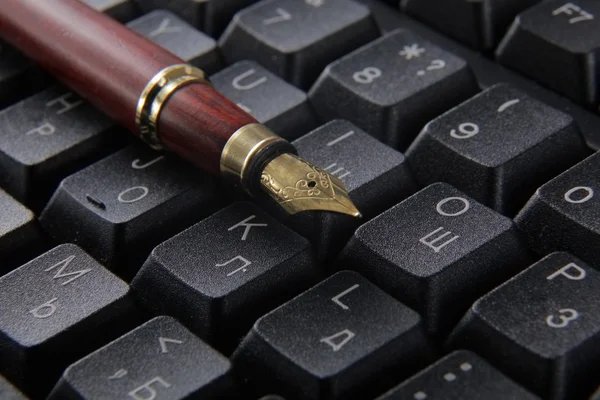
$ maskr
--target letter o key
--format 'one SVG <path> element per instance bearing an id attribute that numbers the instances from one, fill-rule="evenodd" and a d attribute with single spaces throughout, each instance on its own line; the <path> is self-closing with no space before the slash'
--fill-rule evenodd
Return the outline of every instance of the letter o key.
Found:
<path id="1" fill-rule="evenodd" d="M 437 203 L 436 210 L 440 215 L 445 216 L 453 217 L 461 215 L 468 211 L 470 208 L 470 203 L 467 199 L 460 197 L 449 197 L 442 200 Z M 444 210 L 443 206 L 452 201 L 460 201 L 463 205 L 462 209 L 454 212 L 449 212 Z"/>
<path id="2" fill-rule="evenodd" d="M 127 189 L 121 192 L 118 196 L 118 201 L 122 203 L 133 203 L 138 201 L 144 198 L 148 195 L 149 191 L 148 187 L 142 186 L 135 186 Z"/>
<path id="3" fill-rule="evenodd" d="M 574 204 L 579 204 L 584 203 L 588 201 L 594 197 L 594 191 L 592 188 L 584 186 L 578 186 L 571 189 L 565 193 L 564 198 L 567 202 Z M 581 191 L 588 194 L 580 198 L 573 198 L 574 194 Z"/>

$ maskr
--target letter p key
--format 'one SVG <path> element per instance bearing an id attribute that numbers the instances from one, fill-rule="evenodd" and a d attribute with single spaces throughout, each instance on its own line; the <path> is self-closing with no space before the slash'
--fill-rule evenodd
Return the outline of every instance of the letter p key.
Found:
<path id="1" fill-rule="evenodd" d="M 561 275 L 565 277 L 570 280 L 583 280 L 586 276 L 586 271 L 574 263 L 569 263 L 555 272 L 548 276 L 547 275 L 547 280 L 552 280 L 557 277 Z"/>

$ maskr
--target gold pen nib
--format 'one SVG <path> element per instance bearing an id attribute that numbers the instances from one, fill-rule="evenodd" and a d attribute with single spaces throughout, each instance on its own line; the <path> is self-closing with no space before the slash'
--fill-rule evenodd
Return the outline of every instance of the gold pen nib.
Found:
<path id="1" fill-rule="evenodd" d="M 262 172 L 261 181 L 262 188 L 289 213 L 293 214 L 303 211 L 311 210 L 336 212 L 350 215 L 356 217 L 361 217 L 362 215 L 352 202 L 342 181 L 319 168 L 292 154 L 285 153 L 270 161 Z"/>

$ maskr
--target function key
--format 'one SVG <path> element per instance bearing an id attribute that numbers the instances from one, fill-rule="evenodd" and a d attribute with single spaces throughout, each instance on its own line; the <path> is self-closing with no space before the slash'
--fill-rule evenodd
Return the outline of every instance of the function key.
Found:
<path id="1" fill-rule="evenodd" d="M 539 186 L 587 156 L 589 151 L 575 122 L 570 116 L 542 103 L 507 85 L 498 84 L 429 122 L 407 151 L 408 160 L 420 184 L 425 185 L 441 181 L 452 184 L 477 200 L 506 215 L 514 215 Z"/>
<path id="2" fill-rule="evenodd" d="M 598 375 L 589 372 L 596 369 L 600 358 L 600 302 L 597 297 L 600 292 L 600 273 L 578 259 L 566 253 L 553 253 L 532 266 L 475 302 L 450 338 L 450 346 L 456 348 L 469 348 L 484 357 L 510 376 L 544 398 L 560 400 L 583 398 L 595 389 Z"/>
<path id="3" fill-rule="evenodd" d="M 405 149 L 427 122 L 477 92 L 477 85 L 469 68 L 465 61 L 443 50 L 408 31 L 396 30 L 329 65 L 309 92 L 309 98 L 316 112 L 325 120 L 341 118 L 351 121 L 373 136 L 393 146 Z"/>
<path id="4" fill-rule="evenodd" d="M 316 120 L 305 93 L 264 68 L 255 62 L 249 61 L 241 61 L 229 67 L 210 77 L 211 82 L 218 91 L 234 102 L 245 111 L 249 113 L 256 119 L 287 140 L 292 140 L 308 132 L 316 126 Z"/>
<path id="5" fill-rule="evenodd" d="M 446 356 L 377 399 L 378 400 L 480 400 L 504 400 L 508 399 L 521 400 L 539 400 L 539 398 L 533 395 L 497 370 L 472 352 L 460 350 Z"/>
<path id="6" fill-rule="evenodd" d="M 544 1 L 519 15 L 496 52 L 499 61 L 521 72 L 566 96 L 586 105 L 597 106 L 600 101 L 598 79 L 600 75 L 598 68 L 600 49 L 600 2 L 593 0 L 579 0 L 570 2 L 563 0 Z"/>
<path id="7" fill-rule="evenodd" d="M 87 356 L 68 367 L 50 395 L 49 400 L 121 399 L 140 400 L 167 399 L 171 400 L 198 399 L 221 399 L 230 398 L 232 386 L 230 361 L 193 335 L 174 319 L 167 317 L 157 317 Z"/>
<path id="8" fill-rule="evenodd" d="M 259 319 L 233 355 L 234 364 L 250 379 L 251 385 L 267 390 L 273 390 L 295 399 L 324 399 L 369 398 L 391 379 L 400 379 L 429 361 L 430 353 L 421 327 L 420 318 L 417 313 L 393 299 L 361 276 L 352 272 L 344 271 L 336 274 L 304 293 Z"/>
<path id="9" fill-rule="evenodd" d="M 303 89 L 308 89 L 327 64 L 362 45 L 374 39 L 379 35 L 379 31 L 367 7 L 352 0 L 264 0 L 238 13 L 219 41 L 223 53 L 228 63 L 247 59 L 256 61 L 282 78 Z"/>

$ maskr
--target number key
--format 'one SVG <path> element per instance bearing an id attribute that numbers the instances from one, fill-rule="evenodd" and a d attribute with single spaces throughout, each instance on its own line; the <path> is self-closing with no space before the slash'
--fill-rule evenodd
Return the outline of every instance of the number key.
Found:
<path id="1" fill-rule="evenodd" d="M 324 119 L 344 118 L 354 123 L 370 134 L 393 146 L 405 149 L 425 123 L 476 92 L 477 86 L 465 61 L 439 48 L 408 31 L 396 30 L 329 65 L 309 93 L 309 98 L 317 113 Z"/>

